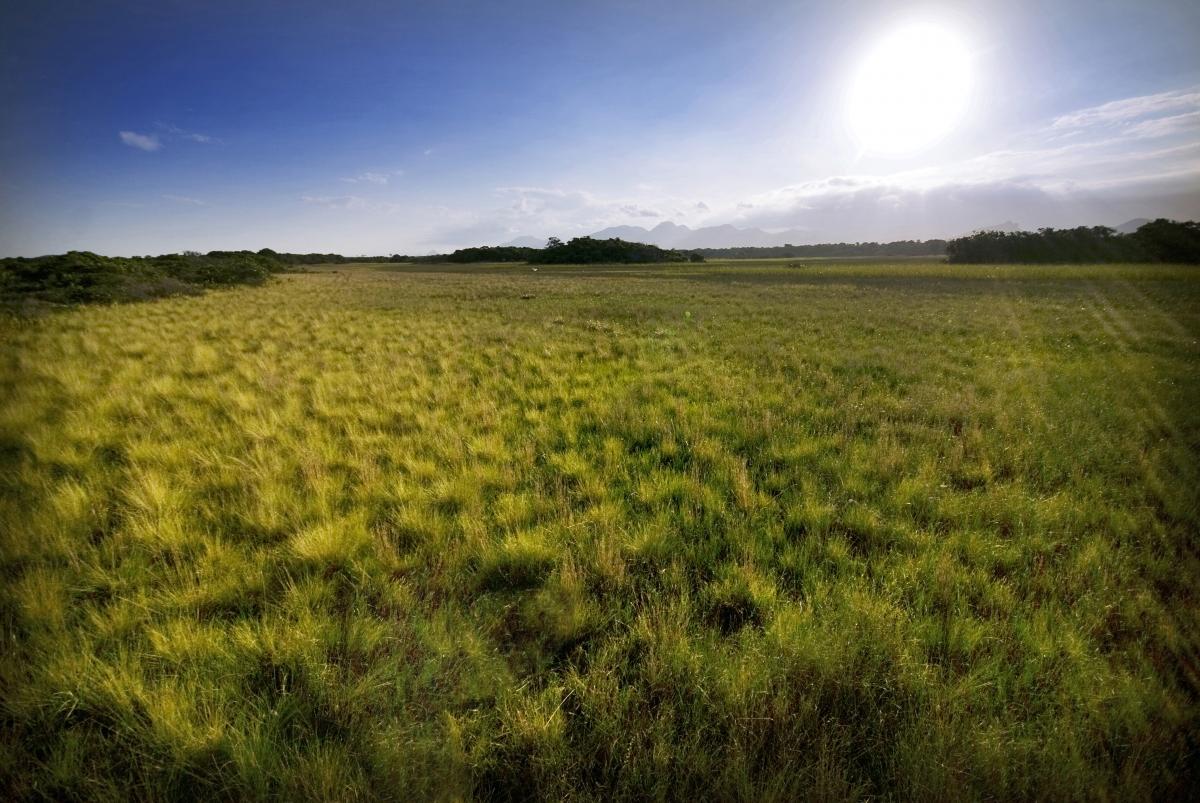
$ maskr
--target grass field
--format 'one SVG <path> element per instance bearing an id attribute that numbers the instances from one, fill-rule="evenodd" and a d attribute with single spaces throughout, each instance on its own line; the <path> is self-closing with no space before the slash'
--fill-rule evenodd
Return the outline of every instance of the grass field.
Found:
<path id="1" fill-rule="evenodd" d="M 606 268 L 378 266 L 282 277 L 263 287 L 4 321 L 0 370 L 0 792 L 11 798 L 96 799 L 640 798 L 1181 799 L 1200 785 L 1200 270 L 1167 266 L 961 267 L 911 261 L 896 264 L 792 262 Z"/>

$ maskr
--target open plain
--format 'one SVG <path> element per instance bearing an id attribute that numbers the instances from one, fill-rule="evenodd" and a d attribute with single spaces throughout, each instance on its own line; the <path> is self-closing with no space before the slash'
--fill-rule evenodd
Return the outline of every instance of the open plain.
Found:
<path id="1" fill-rule="evenodd" d="M 639 267 L 340 266 L 193 297 L 72 309 L 0 322 L 0 688 L 0 788 L 19 798 L 557 798 L 1176 798 L 1196 789 L 1200 676 L 1200 271 L 1164 265 L 1014 266 L 785 261 Z"/>

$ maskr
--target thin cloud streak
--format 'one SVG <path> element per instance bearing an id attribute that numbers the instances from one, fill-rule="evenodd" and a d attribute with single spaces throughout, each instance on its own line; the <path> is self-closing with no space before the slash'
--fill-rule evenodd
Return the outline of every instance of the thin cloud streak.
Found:
<path id="1" fill-rule="evenodd" d="M 364 209 L 367 204 L 366 199 L 358 196 L 349 195 L 337 196 L 320 196 L 304 195 L 300 197 L 304 203 L 333 209 Z"/>
<path id="2" fill-rule="evenodd" d="M 1200 109 L 1200 88 L 1164 92 L 1111 101 L 1107 103 L 1058 116 L 1050 126 L 1054 129 L 1071 129 L 1132 121 L 1148 115 L 1185 109 Z"/>
<path id="3" fill-rule="evenodd" d="M 353 177 L 344 177 L 340 180 L 347 183 L 366 183 L 380 185 L 387 185 L 393 177 L 404 176 L 404 170 L 393 170 L 391 171 L 367 171 Z"/>
<path id="4" fill-rule="evenodd" d="M 170 194 L 163 194 L 161 197 L 166 200 L 172 201 L 181 204 L 199 206 L 209 206 L 208 202 L 196 198 L 185 196 Z"/>
<path id="5" fill-rule="evenodd" d="M 160 122 L 156 126 L 172 138 L 182 139 L 202 144 L 224 144 L 224 141 L 216 137 L 201 133 L 188 131 L 172 124 Z"/>
<path id="6" fill-rule="evenodd" d="M 383 201 L 375 201 L 356 195 L 303 195 L 299 198 L 304 204 L 334 210 L 347 210 L 372 213 L 392 214 L 400 212 L 403 208 L 401 204 Z"/>
<path id="7" fill-rule="evenodd" d="M 119 138 L 125 145 L 148 152 L 159 151 L 162 147 L 162 143 L 156 135 L 150 134 L 142 134 L 132 131 L 119 131 Z"/>

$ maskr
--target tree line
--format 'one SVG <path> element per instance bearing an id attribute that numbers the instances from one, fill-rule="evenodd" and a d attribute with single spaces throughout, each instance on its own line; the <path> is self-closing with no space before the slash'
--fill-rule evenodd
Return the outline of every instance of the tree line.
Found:
<path id="1" fill-rule="evenodd" d="M 492 262 L 526 262 L 530 264 L 591 264 L 614 263 L 650 263 L 703 261 L 703 256 L 694 253 L 661 248 L 655 245 L 626 241 L 618 238 L 600 239 L 584 236 L 565 242 L 556 237 L 550 237 L 545 248 L 510 246 L 482 246 L 459 249 L 449 254 L 416 258 L 394 256 L 389 261 L 405 261 L 467 263 Z"/>
<path id="2" fill-rule="evenodd" d="M 940 239 L 926 240 L 907 240 L 882 243 L 876 242 L 830 243 L 803 245 L 786 244 L 781 246 L 752 247 L 700 248 L 693 251 L 708 258 L 727 259 L 804 258 L 837 257 L 903 257 L 940 256 L 946 253 L 947 241 Z"/>
<path id="3" fill-rule="evenodd" d="M 1008 232 L 984 231 L 949 241 L 945 249 L 950 263 L 1070 263 L 1145 262 L 1200 263 L 1200 223 L 1159 219 L 1142 226 L 1131 234 L 1120 234 L 1107 227 L 1079 227 L 1071 229 L 1042 228 L 1034 232 Z"/>
<path id="4" fill-rule="evenodd" d="M 626 241 L 619 238 L 599 239 L 586 236 L 574 238 L 565 243 L 552 236 L 544 249 L 534 250 L 528 260 L 532 264 L 581 264 L 695 262 L 704 262 L 703 256 L 693 253 L 661 248 L 655 245 Z"/>
<path id="5" fill-rule="evenodd" d="M 1033 232 L 983 231 L 955 239 L 904 240 L 888 242 L 831 243 L 756 247 L 704 248 L 677 250 L 612 238 L 605 241 L 583 236 L 565 242 L 553 236 L 543 249 L 514 246 L 481 246 L 459 249 L 448 254 L 345 257 L 337 254 L 292 254 L 261 250 L 289 265 L 333 264 L 374 262 L 427 263 L 527 262 L 533 264 L 645 263 L 699 261 L 707 259 L 822 258 L 889 258 L 943 256 L 956 263 L 1020 262 L 1041 263 L 1072 262 L 1200 262 L 1200 223 L 1158 219 L 1125 236 L 1107 227 L 1043 228 Z"/>

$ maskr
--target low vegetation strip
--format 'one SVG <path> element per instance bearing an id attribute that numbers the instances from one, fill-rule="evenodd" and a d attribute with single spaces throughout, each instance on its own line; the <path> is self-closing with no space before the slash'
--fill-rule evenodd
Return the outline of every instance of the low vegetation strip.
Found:
<path id="1" fill-rule="evenodd" d="M 1175 265 L 1042 267 L 842 264 L 576 268 L 315 272 L 144 304 L 82 306 L 26 320 L 0 318 L 0 788 L 8 799 L 929 799 L 1186 799 L 1197 786 L 1200 561 L 1200 276 Z"/>
<path id="2" fill-rule="evenodd" d="M 0 260 L 0 302 L 9 305 L 25 302 L 64 304 L 145 300 L 172 295 L 197 293 L 209 288 L 239 284 L 258 284 L 272 274 L 282 271 L 285 266 L 270 255 L 246 251 L 175 254 L 152 257 L 119 258 L 74 251 L 65 254 L 33 258 L 8 258 Z"/>
<path id="3" fill-rule="evenodd" d="M 946 240 L 941 239 L 882 242 L 829 243 L 796 245 L 699 248 L 693 251 L 709 259 L 753 259 L 857 257 L 883 259 L 902 257 L 927 257 L 941 256 L 946 253 Z"/>

